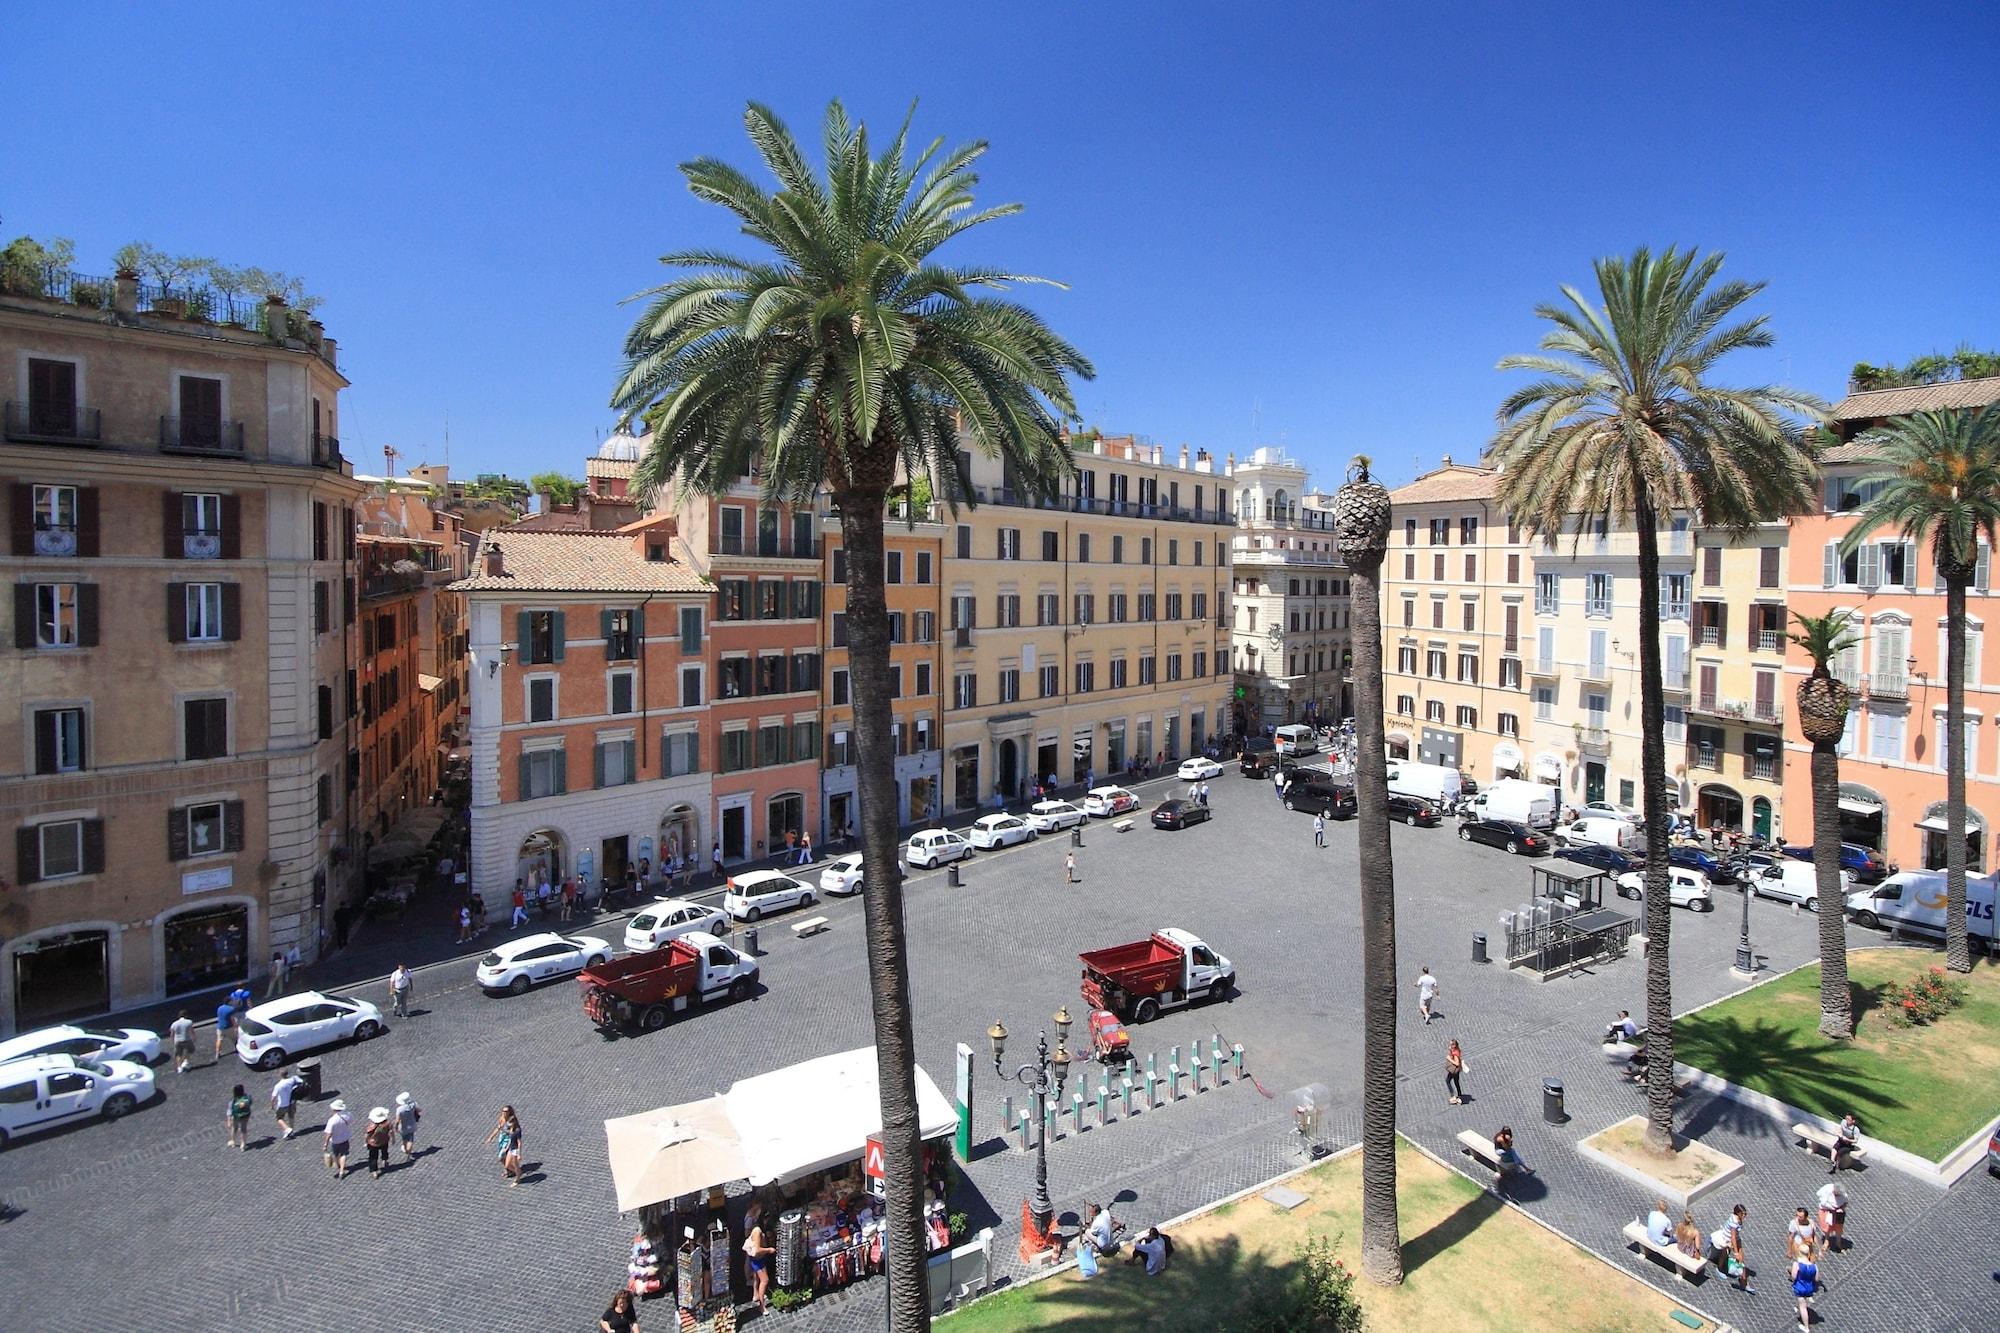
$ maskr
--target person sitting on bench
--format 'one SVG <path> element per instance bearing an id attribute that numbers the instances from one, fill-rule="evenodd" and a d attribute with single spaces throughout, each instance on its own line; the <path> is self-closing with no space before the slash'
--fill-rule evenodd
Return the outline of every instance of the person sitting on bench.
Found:
<path id="1" fill-rule="evenodd" d="M 1850 1155 L 1858 1148 L 1860 1135 L 1858 1123 L 1851 1110 L 1843 1118 L 1836 1133 L 1835 1139 L 1830 1151 L 1831 1163 L 1829 1174 L 1835 1174 L 1841 1169 Z"/>
<path id="2" fill-rule="evenodd" d="M 1635 1082 L 1644 1082 L 1646 1077 L 1648 1065 L 1648 1057 L 1643 1046 L 1634 1051 L 1629 1059 L 1626 1068 L 1626 1076 Z"/>
<path id="3" fill-rule="evenodd" d="M 1604 1044 L 1623 1043 L 1633 1043 L 1637 1037 L 1637 1027 L 1628 1010 L 1621 1010 L 1614 1022 L 1607 1027 Z"/>
<path id="4" fill-rule="evenodd" d="M 1672 1247 L 1677 1243 L 1672 1220 L 1667 1212 L 1665 1201 L 1657 1199 L 1645 1222 L 1645 1226 L 1648 1242 L 1663 1249 Z"/>
<path id="5" fill-rule="evenodd" d="M 1503 1125 L 1493 1137 L 1494 1156 L 1498 1164 L 1498 1174 L 1502 1180 L 1514 1174 L 1532 1174 L 1514 1148 L 1514 1137 L 1510 1126 Z"/>

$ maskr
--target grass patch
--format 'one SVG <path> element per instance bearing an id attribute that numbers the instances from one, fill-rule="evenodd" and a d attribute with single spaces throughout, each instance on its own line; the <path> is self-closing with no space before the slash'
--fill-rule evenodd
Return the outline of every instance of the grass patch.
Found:
<path id="1" fill-rule="evenodd" d="M 1464 1178 L 1403 1145 L 1399 1147 L 1399 1193 L 1407 1282 L 1399 1289 L 1376 1288 L 1364 1278 L 1354 1284 L 1371 1333 L 1429 1333 L 1458 1328 L 1543 1333 L 1548 1329 L 1659 1330 L 1676 1305 L 1659 1293 L 1580 1251 L 1495 1201 Z M 1207 1213 L 1174 1228 L 1175 1259 L 1166 1274 L 1151 1279 L 1115 1260 L 1095 1280 L 1081 1281 L 1070 1272 L 981 1299 L 939 1325 L 947 1333 L 991 1333 L 1035 1329 L 1095 1330 L 1236 1328 L 1257 1291 L 1285 1281 L 1296 1265 L 1296 1246 L 1311 1235 L 1331 1237 L 1337 1257 L 1358 1271 L 1360 1242 L 1360 1154 L 1356 1151 L 1287 1182 L 1310 1200 L 1289 1214 L 1254 1196 L 1241 1200 L 1233 1217 Z"/>
<path id="2" fill-rule="evenodd" d="M 2000 1103 L 2000 968 L 1981 960 L 1966 977 L 1969 1000 L 1959 1009 L 1927 1027 L 1897 1028 L 1889 1022 L 1887 1009 L 1893 990 L 1942 958 L 1924 950 L 1852 950 L 1847 961 L 1856 1017 L 1856 1036 L 1844 1043 L 1819 1036 L 1819 967 L 1808 966 L 1675 1022 L 1675 1059 L 1833 1120 L 1852 1109 L 1866 1134 L 1935 1161 L 1976 1132 Z"/>

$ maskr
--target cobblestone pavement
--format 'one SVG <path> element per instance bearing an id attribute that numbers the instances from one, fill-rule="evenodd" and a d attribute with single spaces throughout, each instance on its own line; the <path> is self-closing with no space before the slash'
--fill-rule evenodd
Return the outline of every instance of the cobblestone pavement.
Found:
<path id="1" fill-rule="evenodd" d="M 796 941 L 777 919 L 764 929 L 764 993 L 747 1002 L 685 1017 L 647 1037 L 607 1041 L 588 1026 L 568 983 L 500 1000 L 476 992 L 468 959 L 422 969 L 415 1013 L 378 1041 L 326 1054 L 327 1087 L 362 1112 L 408 1089 L 426 1109 L 418 1160 L 374 1181 L 364 1172 L 336 1182 L 321 1164 L 316 1139 L 325 1101 L 301 1114 L 301 1141 L 275 1141 L 261 1096 L 270 1082 L 235 1063 L 159 1075 L 164 1096 L 131 1117 L 25 1140 L 0 1157 L 0 1199 L 16 1211 L 0 1229 L 0 1262 L 11 1277 L 6 1326 L 52 1330 L 114 1327 L 402 1329 L 462 1324 L 497 1330 L 585 1326 L 620 1279 L 629 1229 L 614 1208 L 601 1120 L 715 1092 L 739 1078 L 870 1041 L 859 903 L 833 902 L 828 933 Z M 1359 1130 L 1358 929 L 1353 825 L 1331 825 L 1329 850 L 1313 848 L 1310 818 L 1282 811 L 1269 786 L 1230 774 L 1212 784 L 1217 820 L 1184 833 L 1088 828 L 1078 887 L 1062 883 L 1063 838 L 977 857 L 955 891 L 940 873 L 913 876 L 907 908 L 922 1064 L 947 1089 L 957 1041 L 985 1054 L 984 1028 L 1001 1017 L 1021 1050 L 1058 1004 L 1077 1009 L 1075 953 L 1171 924 L 1195 931 L 1237 963 L 1238 994 L 1134 1030 L 1140 1057 L 1217 1034 L 1244 1045 L 1252 1077 L 1075 1133 L 1050 1144 L 1051 1191 L 1065 1214 L 1100 1199 L 1135 1226 L 1169 1217 L 1274 1175 L 1300 1161 L 1286 1092 L 1323 1081 L 1337 1098 L 1323 1141 L 1351 1143 Z M 1523 1205 L 1635 1274 L 1747 1329 L 1789 1323 L 1779 1246 L 1786 1216 L 1825 1176 L 1762 1120 L 1705 1097 L 1688 1108 L 1689 1127 L 1751 1166 L 1742 1183 L 1697 1209 L 1706 1228 L 1735 1200 L 1748 1203 L 1758 1294 L 1744 1297 L 1712 1281 L 1690 1292 L 1622 1249 L 1617 1228 L 1648 1201 L 1571 1150 L 1572 1141 L 1640 1108 L 1639 1094 L 1607 1071 L 1595 1039 L 1613 1010 L 1640 1007 L 1644 966 L 1636 956 L 1548 984 L 1469 960 L 1470 935 L 1528 896 L 1527 866 L 1439 831 L 1397 828 L 1405 1131 L 1450 1161 L 1457 1130 L 1511 1123 L 1536 1174 Z M 1947 1195 L 1875 1167 L 1851 1176 L 1853 1250 L 1832 1260 L 1819 1308 L 1827 1328 L 1989 1328 L 1995 1191 L 1982 1174 Z M 1000 1089 L 984 1062 L 975 1081 L 975 1154 L 955 1205 L 996 1230 L 1001 1277 L 1018 1277 L 1013 1242 L 1034 1159 L 1000 1134 Z M 1676 997 L 1685 1008 L 1730 992 L 1736 915 L 1729 901 L 1714 916 L 1675 915 Z M 882 1283 L 875 1281 L 776 1322 L 806 1330 L 883 1327 Z M 1752 934 L 1773 969 L 1812 957 L 1814 919 L 1759 903 Z M 483 1139 L 502 1101 L 516 1105 L 526 1126 L 528 1181 L 508 1190 Z M 242 1078 L 260 1098 L 250 1152 L 229 1156 L 221 1120 L 231 1084 Z M 1448 1107 L 1440 1084 L 1443 1047 L 1455 1035 L 1467 1050 L 1469 1105 Z M 1417 1017 L 1412 986 L 1421 965 L 1440 976 L 1439 1020 L 1427 1030 Z M 1544 1076 L 1565 1081 L 1570 1123 L 1546 1126 L 1539 1115 Z M 400 946 L 362 934 L 345 965 L 365 974 L 360 951 Z M 583 928 L 616 941 L 622 917 Z M 1096 1067 L 1082 1064 L 1073 1079 L 1095 1090 Z M 360 992 L 387 1005 L 379 982 Z"/>

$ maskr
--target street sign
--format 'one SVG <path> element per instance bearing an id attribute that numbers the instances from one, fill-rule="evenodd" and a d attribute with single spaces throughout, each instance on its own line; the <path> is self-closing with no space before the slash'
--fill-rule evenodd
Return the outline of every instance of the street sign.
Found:
<path id="1" fill-rule="evenodd" d="M 863 1159 L 864 1174 L 871 1179 L 884 1179 L 885 1173 L 882 1144 L 878 1137 L 872 1136 L 867 1139 Z"/>

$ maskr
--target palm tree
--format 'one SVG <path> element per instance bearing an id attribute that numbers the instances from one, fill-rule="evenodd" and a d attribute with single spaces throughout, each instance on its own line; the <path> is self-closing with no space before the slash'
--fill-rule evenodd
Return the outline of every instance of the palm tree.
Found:
<path id="1" fill-rule="evenodd" d="M 1608 257 L 1594 263 L 1600 305 L 1566 284 L 1563 303 L 1539 304 L 1535 314 L 1553 326 L 1539 342 L 1544 354 L 1505 357 L 1498 368 L 1529 370 L 1539 377 L 1503 400 L 1489 458 L 1503 470 L 1498 500 L 1530 533 L 1556 535 L 1577 518 L 1631 519 L 1638 543 L 1640 688 L 1642 712 L 1641 776 L 1645 806 L 1644 912 L 1647 937 L 1648 1145 L 1662 1154 L 1673 1149 L 1673 1081 L 1666 766 L 1660 643 L 1658 527 L 1677 514 L 1692 514 L 1706 527 L 1730 533 L 1807 509 L 1816 496 L 1816 467 L 1792 415 L 1820 416 L 1824 405 L 1808 394 L 1779 387 L 1729 388 L 1710 382 L 1717 362 L 1730 352 L 1773 344 L 1762 316 L 1738 319 L 1737 312 L 1763 285 L 1735 281 L 1712 285 L 1724 259 L 1671 248 L 1657 255 L 1642 247 L 1629 258 Z"/>
<path id="2" fill-rule="evenodd" d="M 1946 854 L 1947 894 L 1945 936 L 1948 968 L 1965 973 L 1971 968 L 1966 922 L 1965 757 L 1963 743 L 1966 591 L 1976 577 L 1979 537 L 1984 534 L 1990 551 L 2000 544 L 2000 404 L 1981 409 L 1925 412 L 1894 419 L 1863 438 L 1880 446 L 1881 469 L 1869 478 L 1882 486 L 1842 542 L 1842 554 L 1852 551 L 1868 533 L 1892 526 L 1907 540 L 1930 538 L 1934 562 L 1947 594 L 1947 773 Z"/>
<path id="3" fill-rule="evenodd" d="M 1827 669 L 1833 658 L 1855 642 L 1843 614 L 1813 617 L 1794 611 L 1799 632 L 1788 636 L 1811 660 L 1813 669 L 1798 689 L 1800 731 L 1812 745 L 1813 857 L 1817 883 L 1821 966 L 1821 1035 L 1836 1039 L 1850 1038 L 1854 1027 L 1847 969 L 1844 895 L 1841 890 L 1838 745 L 1845 731 L 1851 700 L 1850 688 Z"/>
<path id="4" fill-rule="evenodd" d="M 701 249 L 668 254 L 662 262 L 684 273 L 651 290 L 625 344 L 626 369 L 611 399 L 624 424 L 643 416 L 652 440 L 634 482 L 645 496 L 671 485 L 694 497 L 718 493 L 755 466 L 767 498 L 808 504 L 824 489 L 838 511 L 847 557 L 847 615 L 864 859 L 864 916 L 884 1129 L 890 1314 L 897 1330 L 929 1326 L 913 1021 L 898 865 L 889 679 L 889 624 L 884 591 L 884 526 L 891 490 L 923 479 L 950 503 L 972 499 L 957 451 L 961 441 L 1008 462 L 1023 489 L 1052 491 L 1071 468 L 1059 421 L 1074 412 L 1067 376 L 1091 376 L 1090 363 L 1025 307 L 984 293 L 1023 279 L 992 268 L 940 266 L 932 254 L 961 231 L 1019 210 L 1017 205 L 973 209 L 979 142 L 940 155 L 941 141 L 906 162 L 908 119 L 879 158 L 836 100 L 824 119 L 825 176 L 816 175 L 790 131 L 765 106 L 749 105 L 744 124 L 779 189 L 770 192 L 734 167 L 706 157 L 681 167 L 694 196 L 727 209 L 766 253 L 753 260 Z"/>
<path id="5" fill-rule="evenodd" d="M 1391 506 L 1388 491 L 1369 476 L 1370 458 L 1355 457 L 1347 480 L 1333 498 L 1335 530 L 1341 555 L 1349 570 L 1354 656 L 1353 676 L 1356 741 L 1355 771 L 1363 933 L 1364 1062 L 1363 1079 L 1363 1270 L 1371 1279 L 1389 1286 L 1403 1281 L 1396 1174 L 1397 974 L 1393 869 L 1387 806 L 1379 571 L 1386 552 Z"/>

